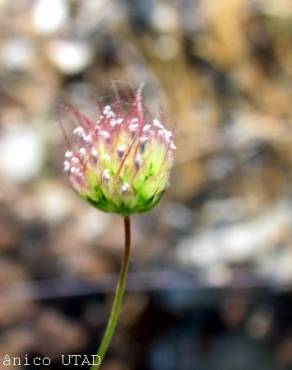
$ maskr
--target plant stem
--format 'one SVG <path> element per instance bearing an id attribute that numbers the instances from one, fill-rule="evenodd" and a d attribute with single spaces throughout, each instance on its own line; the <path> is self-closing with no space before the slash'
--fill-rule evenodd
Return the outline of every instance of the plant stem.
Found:
<path id="1" fill-rule="evenodd" d="M 97 352 L 100 360 L 98 365 L 93 365 L 90 370 L 96 370 L 100 368 L 109 346 L 117 324 L 118 319 L 120 315 L 122 303 L 125 291 L 127 276 L 128 272 L 129 262 L 131 243 L 131 229 L 130 220 L 129 216 L 125 216 L 124 219 L 125 245 L 123 259 L 121 267 L 118 281 L 115 293 L 115 295 L 110 315 L 103 338 Z"/>

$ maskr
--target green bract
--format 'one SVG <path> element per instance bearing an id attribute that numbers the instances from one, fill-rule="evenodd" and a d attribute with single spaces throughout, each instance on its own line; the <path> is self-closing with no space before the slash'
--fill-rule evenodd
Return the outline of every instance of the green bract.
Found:
<path id="1" fill-rule="evenodd" d="M 65 153 L 64 170 L 69 173 L 70 181 L 73 187 L 79 194 L 83 198 L 102 211 L 127 215 L 138 212 L 148 211 L 158 203 L 168 183 L 169 174 L 173 161 L 173 155 L 174 145 L 171 132 L 166 130 L 162 123 L 158 119 L 150 120 L 145 117 L 141 91 L 137 90 L 129 109 L 125 110 L 119 99 L 111 105 L 103 106 L 101 115 L 97 122 L 92 121 L 76 109 L 70 108 L 81 124 L 73 132 L 77 139 L 73 149 Z"/>

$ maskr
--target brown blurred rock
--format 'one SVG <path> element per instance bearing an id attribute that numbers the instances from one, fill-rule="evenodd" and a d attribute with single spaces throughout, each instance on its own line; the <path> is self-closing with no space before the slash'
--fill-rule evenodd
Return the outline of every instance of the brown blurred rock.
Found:
<path id="1" fill-rule="evenodd" d="M 82 325 L 69 320 L 64 316 L 54 310 L 44 310 L 35 322 L 35 336 L 36 340 L 35 342 L 36 350 L 40 352 L 44 356 L 48 356 L 54 359 L 58 360 L 60 355 L 67 353 L 78 353 L 84 349 L 88 340 L 87 334 Z"/>
<path id="2" fill-rule="evenodd" d="M 34 339 L 34 334 L 30 328 L 23 328 L 18 328 L 12 329 L 0 335 L 0 351 L 1 363 L 2 365 L 2 360 L 5 354 L 9 354 L 10 357 L 17 356 L 21 356 L 26 354 L 30 352 L 33 348 L 35 337 Z M 3 368 L 8 368 L 4 366 Z M 15 368 L 17 367 L 12 367 Z"/>

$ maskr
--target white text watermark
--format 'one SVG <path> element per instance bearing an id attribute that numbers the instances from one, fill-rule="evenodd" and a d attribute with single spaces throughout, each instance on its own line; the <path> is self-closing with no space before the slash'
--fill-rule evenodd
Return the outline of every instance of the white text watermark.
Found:
<path id="1" fill-rule="evenodd" d="M 11 356 L 8 354 L 6 354 L 1 358 L 0 363 L 4 366 L 33 366 L 31 365 L 38 366 L 50 366 L 52 362 L 51 358 L 47 356 L 43 357 L 34 357 L 30 358 L 27 354 L 21 357 L 17 356 Z M 60 355 L 60 361 L 63 366 L 98 366 L 101 364 L 101 360 L 100 356 L 96 355 L 67 354 L 69 355 Z"/>

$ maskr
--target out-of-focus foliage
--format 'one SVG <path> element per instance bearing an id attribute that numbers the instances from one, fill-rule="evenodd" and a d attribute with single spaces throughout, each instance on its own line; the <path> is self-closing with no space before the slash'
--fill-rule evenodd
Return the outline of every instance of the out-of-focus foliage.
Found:
<path id="1" fill-rule="evenodd" d="M 64 101 L 75 104 L 95 119 L 96 96 L 106 96 L 112 92 L 111 81 L 129 82 L 136 86 L 144 80 L 147 103 L 155 112 L 162 104 L 168 113 L 166 125 L 175 130 L 176 162 L 169 189 L 161 205 L 150 214 L 134 217 L 133 275 L 130 279 L 130 291 L 123 317 L 106 370 L 138 369 L 165 370 L 291 369 L 292 320 L 290 291 L 281 293 L 272 289 L 289 286 L 292 279 L 292 219 L 291 186 L 292 151 L 292 2 L 288 0 L 191 0 L 171 1 L 137 0 L 0 0 L 0 287 L 0 353 L 51 356 L 57 368 L 60 353 L 93 353 L 112 299 L 106 294 L 113 285 L 112 273 L 118 271 L 122 242 L 122 224 L 117 217 L 99 213 L 79 200 L 70 189 L 61 168 L 66 142 L 64 131 L 69 132 L 74 124 L 63 105 Z"/>

